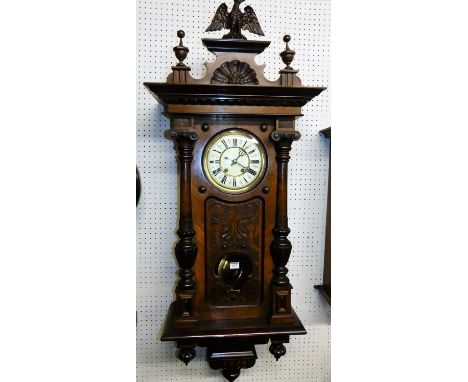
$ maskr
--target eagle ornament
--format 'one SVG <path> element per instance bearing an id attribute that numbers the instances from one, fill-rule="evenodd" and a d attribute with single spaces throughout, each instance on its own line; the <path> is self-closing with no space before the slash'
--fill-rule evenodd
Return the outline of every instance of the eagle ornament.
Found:
<path id="1" fill-rule="evenodd" d="M 264 36 L 264 32 L 263 32 L 253 8 L 250 6 L 246 6 L 243 13 L 240 9 L 240 4 L 246 0 L 234 0 L 234 5 L 230 13 L 226 4 L 226 2 L 220 5 L 212 21 L 211 25 L 207 28 L 206 32 L 216 31 L 224 29 L 230 29 L 229 33 L 223 36 L 223 39 L 241 39 L 246 40 L 247 38 L 242 34 L 241 30 L 247 30 L 252 33 L 262 36 Z"/>

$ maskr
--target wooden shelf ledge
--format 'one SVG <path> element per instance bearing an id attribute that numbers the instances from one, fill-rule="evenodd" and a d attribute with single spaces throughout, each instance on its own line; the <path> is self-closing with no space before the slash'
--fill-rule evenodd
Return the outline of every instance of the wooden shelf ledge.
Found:
<path id="1" fill-rule="evenodd" d="M 184 328 L 175 327 L 175 306 L 173 302 L 170 307 L 161 339 L 163 341 L 182 341 L 207 342 L 221 338 L 225 340 L 237 340 L 257 338 L 262 338 L 267 340 L 272 337 L 280 337 L 292 335 L 305 335 L 307 333 L 303 325 L 294 311 L 292 309 L 292 314 L 295 319 L 293 324 L 274 325 L 270 323 L 268 318 L 247 319 L 239 320 L 223 320 L 200 322 L 196 327 Z"/>

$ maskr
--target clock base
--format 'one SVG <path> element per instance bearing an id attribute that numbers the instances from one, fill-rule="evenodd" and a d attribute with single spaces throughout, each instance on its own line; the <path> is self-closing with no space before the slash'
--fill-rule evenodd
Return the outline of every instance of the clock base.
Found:
<path id="1" fill-rule="evenodd" d="M 254 345 L 248 344 L 244 344 L 230 345 L 221 344 L 207 347 L 207 361 L 212 369 L 217 370 L 221 369 L 224 377 L 231 382 L 238 378 L 242 369 L 254 367 L 257 357 Z"/>
<path id="2" fill-rule="evenodd" d="M 284 324 L 272 323 L 268 317 L 264 318 L 208 321 L 199 321 L 197 326 L 180 328 L 176 323 L 176 311 L 175 303 L 172 303 L 169 309 L 161 339 L 163 341 L 175 341 L 179 352 L 179 358 L 187 364 L 195 357 L 195 347 L 207 347 L 207 360 L 212 369 L 221 369 L 226 379 L 233 382 L 239 375 L 242 368 L 249 368 L 254 366 L 257 357 L 254 345 L 271 343 L 269 351 L 278 361 L 286 352 L 285 343 L 289 343 L 289 336 L 294 335 L 303 335 L 308 334 L 295 312 L 291 309 L 292 322 Z"/>

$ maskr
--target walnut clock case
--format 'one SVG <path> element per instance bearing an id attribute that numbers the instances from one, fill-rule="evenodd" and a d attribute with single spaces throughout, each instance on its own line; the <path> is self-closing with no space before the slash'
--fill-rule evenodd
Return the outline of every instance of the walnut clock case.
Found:
<path id="1" fill-rule="evenodd" d="M 291 305 L 291 285 L 286 267 L 291 253 L 292 245 L 288 238 L 289 233 L 287 211 L 288 163 L 293 142 L 299 140 L 301 134 L 295 130 L 295 119 L 301 116 L 301 108 L 326 88 L 304 87 L 291 65 L 295 54 L 289 47 L 290 36 L 285 36 L 286 50 L 280 54 L 286 65 L 277 81 L 268 81 L 263 74 L 263 67 L 256 64 L 253 58 L 269 47 L 270 41 L 245 40 L 243 35 L 232 40 L 232 33 L 241 28 L 263 34 L 253 9 L 238 14 L 238 25 L 221 5 L 209 30 L 230 28 L 231 32 L 222 39 L 202 39 L 205 46 L 218 57 L 214 63 L 208 64 L 206 77 L 198 80 L 190 76 L 190 68 L 184 62 L 189 50 L 183 44 L 184 31 L 179 31 L 180 43 L 173 49 L 179 61 L 165 83 L 145 83 L 146 87 L 164 107 L 164 115 L 171 120 L 171 128 L 166 133 L 166 137 L 173 140 L 179 166 L 179 186 L 180 216 L 175 254 L 179 267 L 179 280 L 175 289 L 176 300 L 170 305 L 161 340 L 177 342 L 179 359 L 188 364 L 196 355 L 196 346 L 207 347 L 207 360 L 211 368 L 220 369 L 227 380 L 232 381 L 238 377 L 241 369 L 253 367 L 257 357 L 254 345 L 271 343 L 270 352 L 278 359 L 287 353 L 284 343 L 288 343 L 290 336 L 307 334 Z M 237 7 L 243 1 L 236 1 L 232 13 L 241 11 Z"/>

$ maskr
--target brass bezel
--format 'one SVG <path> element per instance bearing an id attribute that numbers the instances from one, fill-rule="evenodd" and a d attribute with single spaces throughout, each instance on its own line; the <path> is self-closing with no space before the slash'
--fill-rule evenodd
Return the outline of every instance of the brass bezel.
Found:
<path id="1" fill-rule="evenodd" d="M 227 194 L 236 195 L 245 193 L 250 191 L 257 187 L 264 177 L 268 166 L 266 151 L 262 141 L 255 135 L 249 131 L 239 128 L 232 128 L 230 129 L 224 130 L 212 137 L 207 144 L 202 155 L 202 166 L 204 174 L 209 183 L 218 190 Z M 260 173 L 254 182 L 240 189 L 234 189 L 220 185 L 216 181 L 212 176 L 208 166 L 208 154 L 213 146 L 221 139 L 231 135 L 241 135 L 250 140 L 255 140 L 260 153 L 261 160 Z"/>

